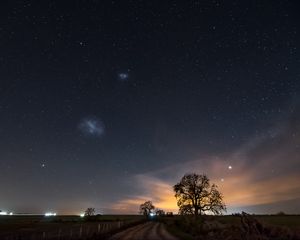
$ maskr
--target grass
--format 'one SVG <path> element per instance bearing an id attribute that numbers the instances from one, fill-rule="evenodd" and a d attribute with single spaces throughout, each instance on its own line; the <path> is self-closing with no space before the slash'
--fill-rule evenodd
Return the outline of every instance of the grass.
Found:
<path id="1" fill-rule="evenodd" d="M 300 215 L 250 215 L 252 216 L 259 221 L 266 224 L 271 225 L 284 227 L 295 228 L 300 228 Z M 238 216 L 226 215 L 224 216 L 214 216 L 213 218 L 217 219 L 220 222 L 224 224 L 240 224 L 240 219 Z"/>
<path id="2" fill-rule="evenodd" d="M 44 232 L 49 233 L 57 232 L 60 228 L 63 232 L 70 231 L 69 229 L 73 229 L 77 232 L 81 225 L 85 229 L 90 229 L 90 231 L 97 229 L 99 223 L 102 226 L 112 225 L 117 226 L 120 221 L 122 224 L 122 229 L 127 226 L 131 226 L 140 222 L 145 218 L 139 215 L 105 215 L 95 216 L 87 218 L 87 217 L 82 218 L 79 216 L 56 216 L 46 217 L 41 215 L 39 216 L 0 216 L 0 240 L 4 236 L 11 234 L 21 233 L 25 232 L 35 234 L 33 233 Z"/>
<path id="3" fill-rule="evenodd" d="M 177 225 L 180 225 L 180 221 L 179 216 L 175 216 L 171 217 L 163 216 L 165 217 L 158 217 L 158 219 L 157 220 L 164 223 L 168 232 L 179 239 L 186 240 L 193 240 L 194 238 L 189 234 L 183 231 L 182 230 L 180 226 Z"/>
<path id="4" fill-rule="evenodd" d="M 218 223 L 225 227 L 229 229 L 239 229 L 241 226 L 241 219 L 239 216 L 229 215 L 223 216 L 203 216 L 196 219 L 192 216 L 184 216 L 186 217 L 179 216 L 175 216 L 171 218 L 166 217 L 161 220 L 165 223 L 167 228 L 169 232 L 176 236 L 180 239 L 190 240 L 197 236 L 205 234 L 205 228 L 206 227 L 202 228 L 205 218 L 205 222 Z M 298 232 L 300 229 L 300 215 L 250 215 L 263 224 L 272 228 L 275 227 L 284 227 L 289 230 Z"/>
<path id="5" fill-rule="evenodd" d="M 298 228 L 299 230 L 300 228 L 300 215 L 259 215 L 254 217 L 256 218 L 256 219 L 266 224 L 277 226 L 286 227 L 294 229 Z"/>
<path id="6" fill-rule="evenodd" d="M 108 223 L 114 224 L 119 221 L 125 223 L 119 231 L 122 230 L 128 226 L 132 226 L 146 219 L 140 215 L 103 215 L 99 216 L 94 216 L 90 218 L 82 218 L 78 216 L 55 216 L 51 217 L 37 216 L 0 216 L 0 234 L 12 232 L 23 231 L 39 232 L 43 231 L 48 232 L 59 229 L 68 229 L 73 228 L 78 230 L 81 225 L 86 228 L 95 229 L 99 223 L 104 225 Z M 224 216 L 202 216 L 195 221 L 194 216 L 184 216 L 186 217 L 176 216 L 170 217 L 167 216 L 163 217 L 159 217 L 157 220 L 165 223 L 168 231 L 172 234 L 180 239 L 186 240 L 190 240 L 202 233 L 203 220 L 210 222 L 218 222 L 228 227 L 233 226 L 241 226 L 241 220 L 239 216 L 228 215 Z M 254 218 L 266 225 L 280 227 L 284 227 L 298 231 L 300 228 L 300 215 L 250 215 Z"/>

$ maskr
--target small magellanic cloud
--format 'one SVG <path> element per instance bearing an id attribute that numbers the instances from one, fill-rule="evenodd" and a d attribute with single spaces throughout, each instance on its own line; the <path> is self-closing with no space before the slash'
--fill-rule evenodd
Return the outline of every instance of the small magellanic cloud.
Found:
<path id="1" fill-rule="evenodd" d="M 83 135 L 87 137 L 101 137 L 104 135 L 105 131 L 105 126 L 102 120 L 96 117 L 92 116 L 93 117 L 88 117 L 84 118 L 79 122 L 78 127 L 78 128 Z"/>

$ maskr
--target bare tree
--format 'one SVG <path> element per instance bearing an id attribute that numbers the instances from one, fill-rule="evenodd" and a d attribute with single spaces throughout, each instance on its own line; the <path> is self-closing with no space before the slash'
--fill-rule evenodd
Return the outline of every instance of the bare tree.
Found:
<path id="1" fill-rule="evenodd" d="M 209 178 L 205 175 L 199 175 L 194 173 L 192 174 L 185 174 L 180 181 L 180 182 L 174 185 L 173 189 L 175 192 L 175 196 L 177 200 L 177 205 L 179 206 L 179 210 L 180 214 L 188 214 L 201 215 L 207 212 L 215 214 L 220 214 L 224 211 L 226 211 L 226 207 L 223 201 L 223 196 L 218 190 L 215 184 L 210 185 Z"/>
<path id="2" fill-rule="evenodd" d="M 158 216 L 164 216 L 165 215 L 165 211 L 161 209 L 155 209 L 155 214 Z"/>
<path id="3" fill-rule="evenodd" d="M 85 210 L 85 214 L 83 215 L 87 216 L 91 216 L 95 215 L 95 208 L 88 208 Z"/>
<path id="4" fill-rule="evenodd" d="M 151 201 L 146 201 L 146 202 L 140 205 L 140 214 L 142 214 L 146 216 L 149 216 L 153 209 L 154 211 L 155 207 L 152 203 Z"/>

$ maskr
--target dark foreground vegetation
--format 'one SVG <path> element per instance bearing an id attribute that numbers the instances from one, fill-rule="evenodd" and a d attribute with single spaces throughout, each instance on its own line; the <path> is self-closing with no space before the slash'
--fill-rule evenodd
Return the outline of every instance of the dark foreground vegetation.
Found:
<path id="1" fill-rule="evenodd" d="M 144 222 L 147 220 L 144 217 L 139 215 L 103 215 L 99 216 L 91 216 L 82 218 L 78 216 L 54 216 L 50 217 L 40 216 L 0 216 L 0 240 L 37 240 L 41 239 L 50 240 L 67 240 L 71 239 L 75 240 L 79 240 L 83 239 L 87 240 L 102 239 L 108 239 L 113 234 Z"/>
<path id="2" fill-rule="evenodd" d="M 293 240 L 300 239 L 300 215 L 249 215 L 245 213 L 241 214 L 222 216 L 203 216 L 195 218 L 194 216 L 178 216 L 171 218 L 160 218 L 166 224 L 169 231 L 180 239 L 193 240 L 201 240 L 199 239 L 208 240 L 219 240 L 223 239 L 230 240 L 265 240 L 269 239 L 274 240 Z"/>
<path id="3" fill-rule="evenodd" d="M 251 215 L 243 214 L 239 215 L 215 216 L 196 216 L 191 215 L 179 216 L 158 216 L 147 219 L 143 216 L 139 215 L 112 215 L 94 216 L 82 218 L 75 216 L 57 216 L 48 218 L 43 216 L 0 216 L 0 240 L 37 240 L 41 239 L 54 240 L 85 239 L 87 240 L 108 239 L 114 234 L 147 221 L 160 221 L 164 223 L 168 231 L 179 239 L 188 240 L 224 240 L 249 240 L 263 240 L 267 239 L 276 240 L 293 240 L 300 239 L 300 215 Z"/>

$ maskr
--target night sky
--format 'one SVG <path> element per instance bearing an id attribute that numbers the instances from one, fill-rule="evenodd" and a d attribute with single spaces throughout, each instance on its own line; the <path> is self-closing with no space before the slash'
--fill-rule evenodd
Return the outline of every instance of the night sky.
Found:
<path id="1" fill-rule="evenodd" d="M 243 210 L 255 213 L 275 213 L 281 211 L 300 214 L 300 34 L 300 5 L 298 1 L 225 1 L 217 0 L 149 1 L 134 0 L 118 1 L 18 1 L 0 2 L 0 209 L 15 212 L 43 213 L 49 211 L 66 214 L 78 214 L 88 207 L 94 207 L 100 213 L 137 213 L 139 204 L 151 199 L 156 206 L 168 211 L 178 211 L 172 187 L 186 172 L 206 173 L 224 195 L 229 213 Z"/>

